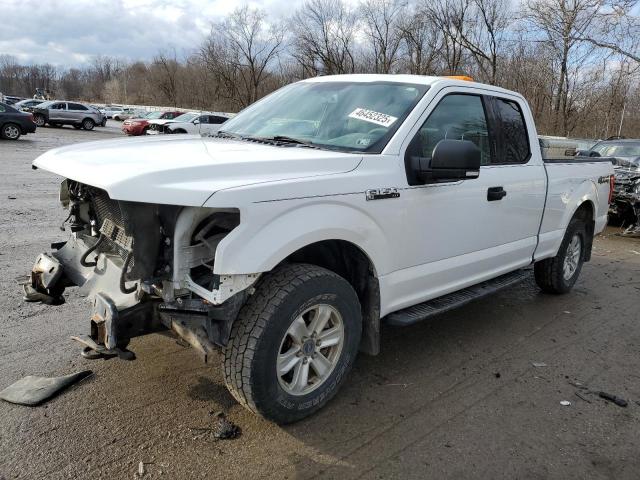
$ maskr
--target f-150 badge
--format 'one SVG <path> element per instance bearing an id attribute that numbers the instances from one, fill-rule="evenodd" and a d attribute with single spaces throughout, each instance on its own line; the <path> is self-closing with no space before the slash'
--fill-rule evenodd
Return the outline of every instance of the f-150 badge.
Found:
<path id="1" fill-rule="evenodd" d="M 398 198 L 400 195 L 397 188 L 391 187 L 387 187 L 389 188 L 371 189 L 366 191 L 366 201 L 372 200 L 376 200 L 392 198 Z"/>

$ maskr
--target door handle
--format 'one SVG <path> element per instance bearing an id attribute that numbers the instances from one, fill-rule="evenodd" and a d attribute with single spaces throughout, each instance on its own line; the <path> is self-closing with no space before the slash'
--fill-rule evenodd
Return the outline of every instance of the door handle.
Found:
<path id="1" fill-rule="evenodd" d="M 490 187 L 487 192 L 487 200 L 490 201 L 495 201 L 500 200 L 507 195 L 507 193 L 502 186 L 497 186 L 499 187 Z"/>

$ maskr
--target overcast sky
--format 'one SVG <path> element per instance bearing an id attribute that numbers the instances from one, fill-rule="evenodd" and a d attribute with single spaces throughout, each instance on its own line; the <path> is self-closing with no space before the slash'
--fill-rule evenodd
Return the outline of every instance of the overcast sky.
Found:
<path id="1" fill-rule="evenodd" d="M 303 0 L 253 0 L 248 2 L 237 0 L 0 0 L 0 54 L 11 54 L 24 63 L 50 63 L 62 66 L 82 65 L 96 55 L 123 57 L 132 60 L 148 60 L 161 49 L 175 48 L 179 54 L 193 50 L 209 32 L 211 23 L 243 4 L 265 8 L 276 18 L 291 10 L 291 4 L 300 4 Z"/>

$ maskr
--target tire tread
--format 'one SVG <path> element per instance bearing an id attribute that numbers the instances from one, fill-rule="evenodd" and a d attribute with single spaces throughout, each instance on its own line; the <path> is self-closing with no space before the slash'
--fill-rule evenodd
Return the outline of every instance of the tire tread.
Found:
<path id="1" fill-rule="evenodd" d="M 256 291 L 248 300 L 240 312 L 232 328 L 229 342 L 224 352 L 224 376 L 226 385 L 234 398 L 242 405 L 256 414 L 260 414 L 260 405 L 256 404 L 253 394 L 253 386 L 250 380 L 250 370 L 258 342 L 269 321 L 281 303 L 301 285 L 312 278 L 322 276 L 333 276 L 341 280 L 343 279 L 333 272 L 317 266 L 308 264 L 286 264 L 263 276 L 256 287 Z"/>

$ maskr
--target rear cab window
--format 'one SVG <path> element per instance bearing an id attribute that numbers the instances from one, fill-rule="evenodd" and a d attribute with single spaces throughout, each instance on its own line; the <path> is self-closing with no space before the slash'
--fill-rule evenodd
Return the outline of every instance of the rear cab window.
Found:
<path id="1" fill-rule="evenodd" d="M 493 130 L 495 131 L 496 147 L 495 145 L 496 154 L 491 164 L 523 164 L 528 162 L 531 157 L 531 153 L 528 132 L 522 109 L 518 102 L 508 99 L 497 97 L 490 97 L 493 110 Z"/>

